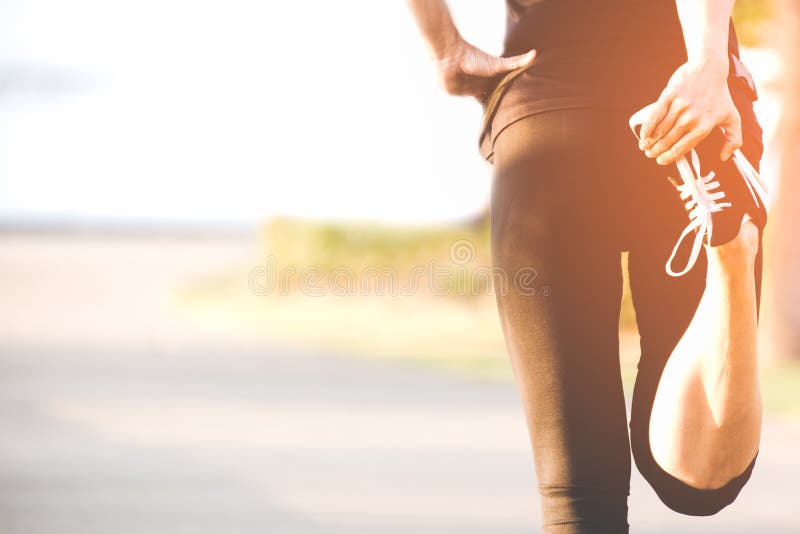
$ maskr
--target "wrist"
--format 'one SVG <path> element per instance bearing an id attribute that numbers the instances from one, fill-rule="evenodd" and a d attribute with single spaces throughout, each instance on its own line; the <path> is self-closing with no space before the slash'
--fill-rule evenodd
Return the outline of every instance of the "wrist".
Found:
<path id="1" fill-rule="evenodd" d="M 455 26 L 453 25 L 438 34 L 436 39 L 430 43 L 430 53 L 433 59 L 438 62 L 448 61 L 459 55 L 463 43 L 463 39 Z"/>
<path id="2" fill-rule="evenodd" d="M 701 72 L 724 79 L 727 79 L 729 72 L 729 58 L 727 52 L 727 48 L 722 52 L 717 51 L 713 52 L 702 52 L 695 54 L 689 54 L 687 63 L 692 70 Z"/>

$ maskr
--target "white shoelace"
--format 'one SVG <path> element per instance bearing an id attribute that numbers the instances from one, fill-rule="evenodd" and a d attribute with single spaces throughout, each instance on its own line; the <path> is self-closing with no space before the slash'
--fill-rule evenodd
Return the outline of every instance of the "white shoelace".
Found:
<path id="1" fill-rule="evenodd" d="M 679 159 L 676 164 L 683 183 L 677 186 L 682 200 L 686 200 L 685 207 L 689 213 L 690 221 L 679 237 L 666 264 L 666 272 L 673 277 L 678 277 L 687 273 L 695 264 L 699 256 L 703 241 L 710 245 L 713 231 L 713 221 L 712 214 L 733 206 L 730 202 L 722 200 L 726 198 L 725 191 L 719 190 L 720 182 L 714 179 L 715 175 L 713 171 L 704 177 L 701 172 L 699 158 L 696 151 L 691 149 L 691 166 L 684 155 Z M 682 271 L 678 272 L 674 271 L 672 266 L 676 255 L 683 242 L 692 232 L 696 232 L 690 255 L 686 265 Z"/>
<path id="2" fill-rule="evenodd" d="M 685 156 L 675 163 L 684 183 L 678 186 L 682 200 L 690 199 L 684 204 L 689 211 L 690 221 L 679 238 L 666 264 L 666 272 L 676 278 L 688 272 L 696 263 L 703 240 L 710 246 L 713 229 L 712 214 L 733 206 L 730 202 L 719 202 L 727 196 L 719 189 L 719 182 L 715 180 L 713 171 L 703 178 L 701 173 L 699 157 L 693 148 L 691 154 L 692 165 L 690 166 Z M 757 207 L 764 205 L 768 197 L 767 191 L 759 175 L 741 151 L 737 149 L 731 157 L 747 187 Z M 695 229 L 697 232 L 687 264 L 681 272 L 675 272 L 672 268 L 672 263 L 684 239 Z"/>
<path id="3" fill-rule="evenodd" d="M 693 148 L 690 154 L 691 164 L 684 155 L 675 163 L 683 183 L 677 187 L 689 213 L 690 221 L 679 237 L 666 264 L 666 272 L 673 277 L 680 277 L 693 268 L 699 256 L 704 241 L 710 245 L 713 231 L 713 222 L 712 215 L 732 206 L 730 202 L 722 200 L 726 198 L 725 192 L 719 189 L 720 185 L 713 171 L 704 177 L 701 172 L 699 157 Z M 732 160 L 744 180 L 757 207 L 766 206 L 768 194 L 760 176 L 741 151 L 737 149 L 732 156 Z M 675 257 L 683 242 L 692 232 L 696 232 L 689 258 L 683 270 L 677 272 L 672 267 Z M 639 129 L 649 114 L 651 106 L 647 106 L 630 117 L 629 125 L 639 139 Z"/>
<path id="4" fill-rule="evenodd" d="M 761 179 L 760 175 L 739 149 L 733 152 L 732 158 L 734 163 L 741 174 L 747 186 L 749 191 L 755 202 L 756 206 L 764 206 L 764 210 L 768 210 L 769 196 L 766 186 Z"/>

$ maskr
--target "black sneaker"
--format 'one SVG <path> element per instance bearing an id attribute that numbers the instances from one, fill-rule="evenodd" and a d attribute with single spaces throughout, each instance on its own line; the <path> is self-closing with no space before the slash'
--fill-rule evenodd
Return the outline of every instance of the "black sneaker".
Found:
<path id="1" fill-rule="evenodd" d="M 681 234 L 666 264 L 666 272 L 675 277 L 685 275 L 695 264 L 703 244 L 713 247 L 727 243 L 736 237 L 745 217 L 749 217 L 762 230 L 766 223 L 768 194 L 759 174 L 739 149 L 724 163 L 719 157 L 725 138 L 721 128 L 716 128 L 694 149 L 674 163 L 680 178 L 669 177 L 679 192 L 689 216 L 689 223 Z M 690 255 L 686 265 L 681 271 L 675 271 L 672 266 L 677 253 L 686 238 L 695 234 Z M 638 139 L 641 124 L 649 115 L 650 105 L 634 114 L 628 123 Z"/>

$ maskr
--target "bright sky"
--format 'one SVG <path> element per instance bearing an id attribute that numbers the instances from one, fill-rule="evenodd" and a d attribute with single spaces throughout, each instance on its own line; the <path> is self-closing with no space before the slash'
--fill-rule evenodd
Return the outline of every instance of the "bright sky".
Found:
<path id="1" fill-rule="evenodd" d="M 373 219 L 391 222 L 420 222 L 457 219 L 478 212 L 488 200 L 491 168 L 478 154 L 477 141 L 481 111 L 476 101 L 446 96 L 437 85 L 422 42 L 402 1 L 320 0 L 270 2 L 249 0 L 5 0 L 0 3 L 0 221 L 35 220 L 156 223 L 251 224 L 277 213 L 317 217 Z M 474 43 L 496 54 L 501 50 L 505 19 L 503 1 L 451 0 L 461 32 Z M 764 90 L 756 108 L 768 132 L 780 109 Z M 760 83 L 768 78 L 760 73 L 775 66 L 754 53 L 744 58 Z"/>
<path id="2" fill-rule="evenodd" d="M 464 217 L 481 209 L 488 197 L 490 169 L 476 151 L 481 108 L 474 101 L 447 97 L 436 84 L 421 41 L 402 1 L 378 2 L 372 0 L 268 2 L 261 0 L 4 0 L 0 5 L 0 219 L 98 220 L 245 223 L 256 222 L 274 213 L 416 222 Z M 504 24 L 503 2 L 452 1 L 462 32 L 475 43 L 495 53 L 500 51 Z"/>

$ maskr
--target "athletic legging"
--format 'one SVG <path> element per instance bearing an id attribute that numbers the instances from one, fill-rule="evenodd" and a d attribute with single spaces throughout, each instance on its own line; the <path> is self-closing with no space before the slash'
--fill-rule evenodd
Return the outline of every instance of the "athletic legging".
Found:
<path id="1" fill-rule="evenodd" d="M 666 177 L 670 170 L 643 156 L 627 124 L 632 110 L 568 109 L 541 113 L 513 122 L 496 139 L 491 207 L 492 252 L 494 265 L 509 274 L 533 267 L 537 273 L 533 294 L 513 290 L 497 294 L 499 314 L 515 376 L 536 386 L 522 393 L 538 479 L 545 533 L 627 533 L 627 500 L 631 470 L 631 449 L 638 469 L 667 506 L 686 515 L 711 515 L 731 503 L 749 478 L 755 462 L 721 489 L 704 490 L 691 487 L 661 469 L 652 456 L 649 441 L 649 418 L 658 383 L 666 361 L 691 320 L 705 287 L 706 261 L 704 252 L 691 272 L 677 279 L 665 273 L 665 261 L 688 218 L 676 190 Z M 618 327 L 622 290 L 621 254 L 629 250 L 629 277 L 641 342 L 641 353 L 633 396 L 629 438 L 620 372 Z M 757 166 L 762 150 L 759 133 L 746 132 L 743 153 Z M 756 283 L 760 292 L 761 250 L 756 261 Z"/>

